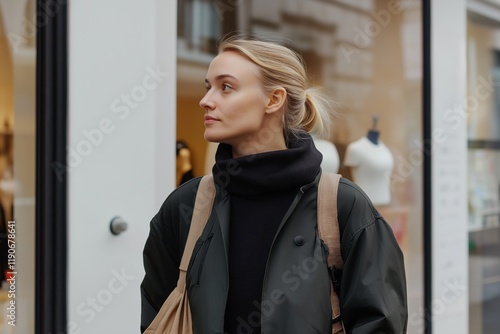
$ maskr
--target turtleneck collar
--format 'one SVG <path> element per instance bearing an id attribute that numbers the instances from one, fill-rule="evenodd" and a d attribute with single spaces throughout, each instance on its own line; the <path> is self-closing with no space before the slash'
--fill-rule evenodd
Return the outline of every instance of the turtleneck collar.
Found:
<path id="1" fill-rule="evenodd" d="M 314 181 L 320 169 L 322 155 L 316 148 L 310 135 L 304 134 L 297 138 L 290 141 L 287 149 L 254 154 L 233 159 L 231 146 L 227 144 L 219 144 L 215 158 L 216 162 L 213 168 L 214 181 L 233 195 L 259 195 L 295 189 Z"/>

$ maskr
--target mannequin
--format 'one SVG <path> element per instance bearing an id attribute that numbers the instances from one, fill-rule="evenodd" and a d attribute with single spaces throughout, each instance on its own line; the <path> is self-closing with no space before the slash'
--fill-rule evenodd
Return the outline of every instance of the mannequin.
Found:
<path id="1" fill-rule="evenodd" d="M 322 153 L 323 159 L 321 165 L 322 170 L 326 172 L 338 173 L 340 162 L 338 152 L 335 146 L 332 142 L 314 137 L 313 136 L 314 143 L 317 149 Z"/>
<path id="2" fill-rule="evenodd" d="M 187 145 L 184 141 L 178 140 L 176 144 L 176 182 L 177 186 L 178 186 L 191 179 L 194 177 L 193 174 L 191 160 L 191 154 L 189 149 Z"/>
<path id="3" fill-rule="evenodd" d="M 373 127 L 369 131 L 366 137 L 361 138 L 348 145 L 344 161 L 344 164 L 352 168 L 353 181 L 361 187 L 369 197 L 375 205 L 384 205 L 389 204 L 391 200 L 390 187 L 390 177 L 394 164 L 394 160 L 390 151 L 379 139 L 379 131 L 376 129 L 378 117 L 374 115 L 373 120 Z"/>
<path id="4" fill-rule="evenodd" d="M 367 137 L 373 144 L 377 145 L 378 143 L 379 135 L 379 131 L 376 130 L 377 125 L 378 121 L 378 117 L 379 116 L 375 115 L 373 117 L 373 124 L 372 129 L 368 131 Z"/>

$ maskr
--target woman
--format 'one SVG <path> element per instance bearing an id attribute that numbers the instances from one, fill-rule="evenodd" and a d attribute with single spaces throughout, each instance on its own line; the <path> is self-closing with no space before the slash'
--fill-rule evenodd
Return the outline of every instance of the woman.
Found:
<path id="1" fill-rule="evenodd" d="M 316 230 L 317 186 L 322 158 L 308 133 L 323 133 L 330 127 L 331 112 L 326 99 L 316 90 L 309 88 L 302 59 L 290 49 L 273 43 L 232 38 L 221 42 L 218 54 L 210 64 L 205 82 L 208 91 L 199 104 L 204 110 L 205 140 L 219 143 L 213 170 L 216 192 L 212 214 L 193 254 L 187 276 L 188 293 L 193 320 L 193 333 L 261 333 L 284 334 L 331 333 L 330 284 L 326 263 L 314 264 L 315 252 L 324 252 Z M 344 266 L 340 287 L 342 318 L 347 333 L 405 333 L 407 321 L 406 284 L 402 254 L 390 228 L 374 208 L 368 198 L 357 186 L 345 179 L 341 179 L 338 191 L 338 214 L 341 236 L 341 250 Z M 148 326 L 177 282 L 179 265 L 188 232 L 193 205 L 200 179 L 196 178 L 176 189 L 166 200 L 151 222 L 151 230 L 144 251 L 145 278 L 141 285 L 142 305 L 142 331 Z"/>

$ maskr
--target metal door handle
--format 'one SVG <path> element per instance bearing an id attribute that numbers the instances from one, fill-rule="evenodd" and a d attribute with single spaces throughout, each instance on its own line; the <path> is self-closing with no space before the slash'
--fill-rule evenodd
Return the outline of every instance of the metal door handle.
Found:
<path id="1" fill-rule="evenodd" d="M 118 235 L 127 230 L 128 226 L 128 223 L 120 217 L 117 216 L 112 219 L 110 223 L 110 230 L 113 235 Z"/>

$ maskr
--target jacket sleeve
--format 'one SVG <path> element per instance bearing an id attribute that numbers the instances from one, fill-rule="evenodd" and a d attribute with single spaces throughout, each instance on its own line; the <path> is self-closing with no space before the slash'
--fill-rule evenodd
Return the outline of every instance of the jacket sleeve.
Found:
<path id="1" fill-rule="evenodd" d="M 150 232 L 143 251 L 143 263 L 145 271 L 145 275 L 140 287 L 141 297 L 141 321 L 140 328 L 142 333 L 146 330 L 157 314 L 166 299 L 176 286 L 179 275 L 179 268 L 181 257 L 189 229 L 194 203 L 194 198 L 199 179 L 195 179 L 187 182 L 171 194 L 165 201 L 159 211 L 152 219 L 150 223 Z"/>
<path id="2" fill-rule="evenodd" d="M 375 209 L 366 195 L 355 184 L 345 182 L 339 185 L 339 220 L 341 231 L 342 254 L 344 261 L 344 266 L 341 282 L 340 296 L 342 317 L 347 333 L 358 334 L 390 333 L 399 334 L 406 333 L 407 327 L 407 305 L 406 282 L 403 256 L 391 228 Z"/>
<path id="3" fill-rule="evenodd" d="M 172 233 L 163 233 L 159 227 L 158 215 L 152 219 L 150 226 L 150 233 L 145 245 L 143 253 L 143 260 L 145 271 L 145 276 L 141 285 L 141 333 L 143 333 L 151 323 L 161 307 L 164 301 L 175 287 L 178 279 L 178 254 L 176 254 L 174 246 L 175 242 L 172 237 Z"/>

